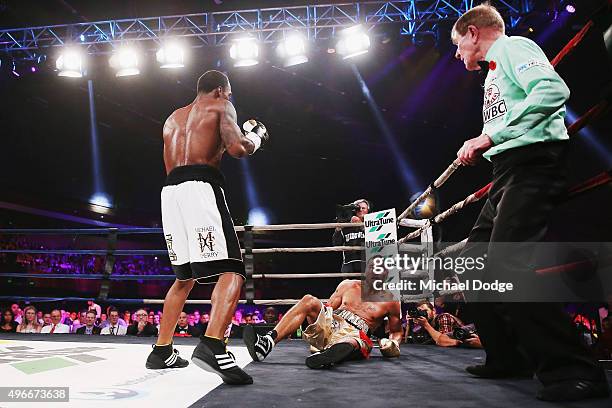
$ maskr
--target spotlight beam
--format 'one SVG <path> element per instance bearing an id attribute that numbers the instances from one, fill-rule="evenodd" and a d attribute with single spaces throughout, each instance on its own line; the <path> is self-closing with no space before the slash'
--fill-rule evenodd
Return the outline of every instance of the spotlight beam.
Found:
<path id="1" fill-rule="evenodd" d="M 420 190 L 420 185 L 414 173 L 403 156 L 399 145 L 395 136 L 385 120 L 368 87 L 355 64 L 351 64 L 351 68 L 359 84 L 373 116 L 380 130 L 386 141 L 390 151 L 394 158 L 394 162 L 405 184 L 408 186 L 410 195 Z"/>
<path id="2" fill-rule="evenodd" d="M 90 114 L 90 132 L 91 146 L 92 168 L 92 175 L 94 187 L 94 193 L 90 201 L 94 201 L 101 202 L 101 200 L 106 199 L 110 207 L 110 202 L 104 193 L 105 189 L 102 174 L 101 164 L 99 150 L 99 144 L 97 122 L 93 84 L 93 80 L 89 79 L 88 82 L 89 110 Z"/>

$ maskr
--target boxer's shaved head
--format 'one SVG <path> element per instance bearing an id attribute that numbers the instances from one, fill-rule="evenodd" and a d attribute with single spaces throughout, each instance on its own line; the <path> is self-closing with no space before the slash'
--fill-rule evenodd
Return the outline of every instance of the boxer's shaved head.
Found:
<path id="1" fill-rule="evenodd" d="M 208 93 L 219 87 L 223 88 L 224 90 L 228 88 L 230 84 L 227 75 L 219 71 L 215 70 L 210 70 L 203 73 L 198 80 L 197 85 L 197 93 Z"/>

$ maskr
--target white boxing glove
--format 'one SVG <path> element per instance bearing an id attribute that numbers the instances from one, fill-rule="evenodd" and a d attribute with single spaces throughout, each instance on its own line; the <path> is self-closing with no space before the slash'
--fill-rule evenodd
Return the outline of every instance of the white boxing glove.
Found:
<path id="1" fill-rule="evenodd" d="M 397 340 L 385 338 L 381 338 L 379 341 L 379 345 L 381 354 L 385 357 L 399 357 L 400 353 L 399 343 Z"/>
<path id="2" fill-rule="evenodd" d="M 262 144 L 268 140 L 269 138 L 266 127 L 260 122 L 253 119 L 245 121 L 243 125 L 243 130 L 246 132 L 245 137 L 253 143 L 255 147 L 253 153 L 260 148 Z"/>

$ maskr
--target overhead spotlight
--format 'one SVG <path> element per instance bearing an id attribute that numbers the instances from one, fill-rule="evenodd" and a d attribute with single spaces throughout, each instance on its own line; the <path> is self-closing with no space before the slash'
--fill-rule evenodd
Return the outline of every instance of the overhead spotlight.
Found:
<path id="1" fill-rule="evenodd" d="M 337 44 L 336 48 L 338 53 L 345 59 L 351 58 L 368 52 L 370 45 L 370 38 L 364 31 L 363 27 L 360 24 L 343 30 L 340 34 L 340 39 Z"/>
<path id="2" fill-rule="evenodd" d="M 570 3 L 568 3 L 565 5 L 565 9 L 568 13 L 572 14 L 576 12 L 576 8 L 574 4 Z"/>
<path id="3" fill-rule="evenodd" d="M 157 51 L 156 56 L 157 61 L 160 63 L 160 68 L 168 69 L 175 68 L 180 68 L 184 67 L 185 57 L 185 48 L 180 44 L 176 42 L 169 42 Z"/>
<path id="4" fill-rule="evenodd" d="M 292 33 L 282 42 L 281 42 L 277 48 L 278 55 L 285 60 L 284 66 L 287 67 L 308 62 L 308 58 L 306 55 L 306 43 L 302 35 L 298 33 Z"/>
<path id="5" fill-rule="evenodd" d="M 89 202 L 91 204 L 98 207 L 103 207 L 107 209 L 112 208 L 112 204 L 111 200 L 108 195 L 102 192 L 97 192 L 90 197 Z"/>
<path id="6" fill-rule="evenodd" d="M 255 38 L 249 37 L 237 39 L 230 48 L 230 57 L 235 60 L 234 67 L 239 67 L 252 66 L 258 64 L 259 47 L 256 42 Z"/>
<path id="7" fill-rule="evenodd" d="M 249 211 L 248 216 L 247 224 L 250 225 L 259 225 L 257 226 L 266 225 L 269 223 L 269 216 L 264 208 L 259 207 L 255 207 Z"/>
<path id="8" fill-rule="evenodd" d="M 79 78 L 83 76 L 84 64 L 83 60 L 83 56 L 80 50 L 72 48 L 64 50 L 60 55 L 56 61 L 56 67 L 59 71 L 58 76 L 67 77 Z"/>
<path id="9" fill-rule="evenodd" d="M 109 61 L 110 66 L 116 70 L 116 77 L 120 77 L 138 75 L 140 72 L 139 67 L 139 56 L 137 51 L 133 47 L 124 46 L 115 51 L 115 52 Z"/>

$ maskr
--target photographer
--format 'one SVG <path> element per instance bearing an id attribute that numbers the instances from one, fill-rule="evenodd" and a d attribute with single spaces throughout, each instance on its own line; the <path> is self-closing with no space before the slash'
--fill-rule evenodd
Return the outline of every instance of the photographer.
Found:
<path id="1" fill-rule="evenodd" d="M 359 223 L 363 222 L 364 216 L 369 213 L 371 206 L 368 200 L 364 199 L 358 199 L 352 203 L 345 205 L 338 205 L 336 209 L 336 222 L 344 222 Z M 342 229 L 338 227 L 334 231 L 332 242 L 334 246 L 364 246 L 365 234 L 363 228 L 359 227 Z M 361 251 L 348 251 L 343 253 L 343 262 L 341 272 L 362 272 L 363 262 Z"/>
<path id="2" fill-rule="evenodd" d="M 426 340 L 421 343 L 426 344 L 432 342 L 441 347 L 454 347 L 462 345 L 474 348 L 483 348 L 472 324 L 465 326 L 458 318 L 448 313 L 437 314 L 435 307 L 429 301 L 422 301 L 417 304 L 415 308 L 408 309 L 408 330 L 411 330 L 410 318 L 424 330 L 426 331 Z"/>

